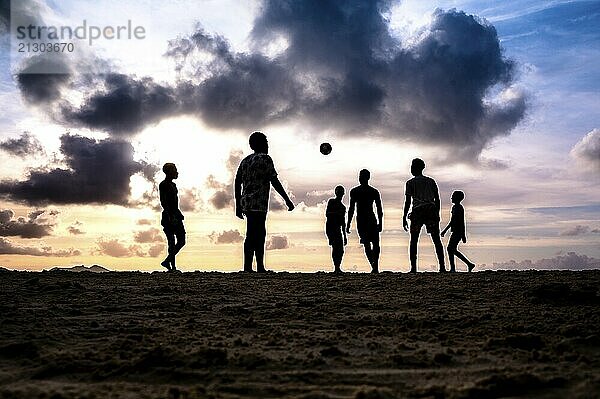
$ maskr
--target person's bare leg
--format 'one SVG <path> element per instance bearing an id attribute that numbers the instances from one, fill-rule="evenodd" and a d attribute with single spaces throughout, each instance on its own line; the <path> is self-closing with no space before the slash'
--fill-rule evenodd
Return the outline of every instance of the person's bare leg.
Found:
<path id="1" fill-rule="evenodd" d="M 172 257 L 172 253 L 174 249 L 175 245 L 175 238 L 174 234 L 165 232 L 165 233 L 167 240 L 168 256 L 161 262 L 161 266 L 165 267 L 169 272 L 171 269 Z"/>
<path id="2" fill-rule="evenodd" d="M 410 258 L 411 268 L 410 272 L 412 272 L 416 273 L 417 271 L 417 254 L 419 235 L 420 232 L 411 232 L 410 235 L 410 250 L 409 248 Z"/>
<path id="3" fill-rule="evenodd" d="M 448 253 L 448 258 L 450 266 L 450 272 L 455 272 L 456 270 L 455 268 L 454 249 L 449 246 L 447 249 Z"/>
<path id="4" fill-rule="evenodd" d="M 461 251 L 456 250 L 455 253 L 456 257 L 457 257 L 463 261 L 468 267 L 469 271 L 472 271 L 473 267 L 474 269 L 475 264 L 468 259 L 465 255 L 460 252 Z"/>
<path id="5" fill-rule="evenodd" d="M 439 233 L 437 234 L 434 233 L 430 235 L 434 244 L 437 257 L 439 265 L 439 270 L 440 272 L 444 272 L 446 271 L 445 266 L 444 251 L 443 247 Z"/>
<path id="6" fill-rule="evenodd" d="M 185 233 L 181 234 L 176 234 L 177 240 L 177 241 L 170 256 L 171 256 L 171 270 L 177 270 L 176 267 L 176 263 L 175 258 L 177 254 L 178 254 L 185 244 L 186 243 L 185 234 Z"/>
<path id="7" fill-rule="evenodd" d="M 254 249 L 256 258 L 257 268 L 257 272 L 264 272 L 266 271 L 264 263 L 265 244 L 266 234 L 266 213 L 257 215 L 258 217 L 256 229 L 256 234 L 255 247 Z"/>
<path id="8" fill-rule="evenodd" d="M 374 273 L 378 273 L 379 271 L 379 267 L 380 247 L 379 240 L 375 240 L 372 245 L 373 245 L 372 250 L 372 272 Z"/>
<path id="9" fill-rule="evenodd" d="M 365 242 L 363 245 L 365 254 L 368 261 L 372 268 L 373 260 L 373 256 L 370 242 Z"/>

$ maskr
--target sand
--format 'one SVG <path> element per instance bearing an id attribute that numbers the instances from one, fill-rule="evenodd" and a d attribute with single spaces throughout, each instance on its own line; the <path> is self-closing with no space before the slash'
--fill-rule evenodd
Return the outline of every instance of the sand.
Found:
<path id="1" fill-rule="evenodd" d="M 60 271 L 39 273 L 9 272 L 0 273 L 0 398 L 280 398 L 375 398 L 600 397 L 600 271 L 492 272 L 449 274 L 331 274 L 153 273 L 74 273 Z"/>

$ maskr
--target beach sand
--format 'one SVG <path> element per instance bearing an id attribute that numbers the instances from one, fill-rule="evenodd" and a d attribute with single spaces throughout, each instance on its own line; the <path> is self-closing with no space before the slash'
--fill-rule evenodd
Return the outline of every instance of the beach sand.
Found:
<path id="1" fill-rule="evenodd" d="M 600 271 L 569 272 L 565 271 L 510 271 L 450 274 L 310 274 L 136 273 L 6 272 L 0 274 L 0 398 L 270 398 L 289 397 L 310 399 L 341 398 L 379 398 L 588 397 L 600 397 Z"/>

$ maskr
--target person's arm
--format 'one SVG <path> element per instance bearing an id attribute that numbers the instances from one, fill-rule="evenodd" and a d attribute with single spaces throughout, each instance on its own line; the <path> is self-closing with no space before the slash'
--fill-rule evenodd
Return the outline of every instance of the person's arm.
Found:
<path id="1" fill-rule="evenodd" d="M 461 213 L 462 219 L 463 235 L 462 239 L 463 243 L 465 243 L 467 242 L 466 231 L 466 222 L 465 220 L 464 207 Z"/>
<path id="2" fill-rule="evenodd" d="M 439 213 L 441 209 L 441 202 L 437 185 L 434 181 L 434 203 L 437 209 L 439 216 Z"/>
<path id="3" fill-rule="evenodd" d="M 345 226 L 345 217 L 346 219 L 345 210 L 341 218 L 341 227 L 343 235 L 344 245 L 347 245 L 347 236 Z"/>
<path id="4" fill-rule="evenodd" d="M 404 209 L 403 216 L 403 227 L 405 231 L 408 231 L 408 226 L 407 217 L 411 204 L 411 196 L 407 193 L 405 197 Z"/>
<path id="5" fill-rule="evenodd" d="M 241 219 L 243 219 L 243 213 L 241 207 L 241 194 L 242 184 L 241 175 L 239 166 L 235 176 L 234 185 L 235 207 L 235 212 L 237 217 Z"/>
<path id="6" fill-rule="evenodd" d="M 378 191 L 375 200 L 375 204 L 377 209 L 378 219 L 378 228 L 379 232 L 382 232 L 383 228 L 383 211 L 381 197 L 379 192 Z"/>
<path id="7" fill-rule="evenodd" d="M 276 191 L 283 198 L 285 202 L 288 207 L 288 210 L 291 211 L 295 208 L 295 206 L 289 197 L 278 178 L 275 174 L 271 179 L 271 183 Z"/>
<path id="8" fill-rule="evenodd" d="M 443 237 L 446 232 L 452 227 L 454 218 L 454 213 L 452 213 L 451 216 L 451 218 L 447 225 L 442 231 L 440 235 Z"/>
<path id="9" fill-rule="evenodd" d="M 356 202 L 354 197 L 353 197 L 351 192 L 350 199 L 350 203 L 348 215 L 347 227 L 346 229 L 347 233 L 350 233 L 350 229 L 352 220 L 354 215 L 355 203 Z"/>

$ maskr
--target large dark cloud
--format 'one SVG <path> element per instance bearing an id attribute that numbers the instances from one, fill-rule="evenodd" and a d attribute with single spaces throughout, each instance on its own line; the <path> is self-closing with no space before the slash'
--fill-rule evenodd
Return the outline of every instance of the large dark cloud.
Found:
<path id="1" fill-rule="evenodd" d="M 55 223 L 53 219 L 53 215 L 48 218 L 45 217 L 45 211 L 38 211 L 30 212 L 27 217 L 20 217 L 16 219 L 13 218 L 14 212 L 8 208 L 4 210 L 0 210 L 0 236 L 6 237 L 11 236 L 17 236 L 23 238 L 41 238 L 45 236 L 51 235 Z"/>
<path id="2" fill-rule="evenodd" d="M 147 178 L 151 178 L 156 168 L 143 162 L 133 160 L 133 146 L 129 143 L 113 139 L 97 140 L 75 135 L 66 134 L 61 137 L 61 144 L 60 151 L 64 157 L 66 168 L 42 169 L 30 170 L 27 179 L 22 181 L 6 180 L 0 182 L 0 196 L 11 201 L 23 202 L 34 205 L 51 203 L 58 204 L 114 204 L 126 206 L 131 205 L 129 201 L 131 176 L 137 173 L 141 173 Z"/>
<path id="3" fill-rule="evenodd" d="M 13 155 L 21 157 L 43 153 L 44 151 L 43 147 L 37 138 L 28 132 L 23 132 L 19 138 L 8 139 L 4 141 L 0 142 L 0 149 L 1 149 Z"/>
<path id="4" fill-rule="evenodd" d="M 62 117 L 73 125 L 85 127 L 92 129 L 109 131 L 115 135 L 130 135 L 140 130 L 146 125 L 156 123 L 168 116 L 174 114 L 178 109 L 175 89 L 170 87 L 157 84 L 149 77 L 138 79 L 121 74 L 113 74 L 104 76 L 102 95 L 98 93 L 89 97 L 82 106 L 76 108 L 65 103 L 61 106 Z"/>
<path id="5" fill-rule="evenodd" d="M 302 122 L 309 131 L 321 132 L 327 130 L 347 135 L 373 135 L 449 147 L 455 158 L 475 159 L 483 148 L 495 138 L 509 133 L 523 117 L 526 107 L 525 95 L 510 87 L 514 82 L 514 63 L 503 56 L 495 28 L 481 19 L 455 10 L 434 12 L 431 24 L 421 32 L 418 41 L 407 47 L 391 34 L 386 16 L 394 1 L 324 0 L 264 0 L 250 35 L 251 51 L 242 53 L 234 51 L 226 39 L 200 29 L 188 36 L 171 41 L 167 52 L 177 63 L 182 79 L 175 85 L 165 85 L 148 78 L 138 78 L 115 74 L 106 75 L 90 90 L 84 90 L 86 97 L 83 105 L 77 107 L 61 100 L 60 115 L 64 123 L 104 130 L 115 135 L 130 135 L 169 116 L 181 114 L 198 115 L 208 124 L 218 128 L 252 129 L 280 122 Z M 52 96 L 37 92 L 30 83 L 24 96 L 34 102 L 42 98 L 53 100 Z M 287 44 L 277 53 L 265 54 L 267 46 L 282 40 Z M 51 81 L 41 83 L 58 86 L 63 83 Z"/>

